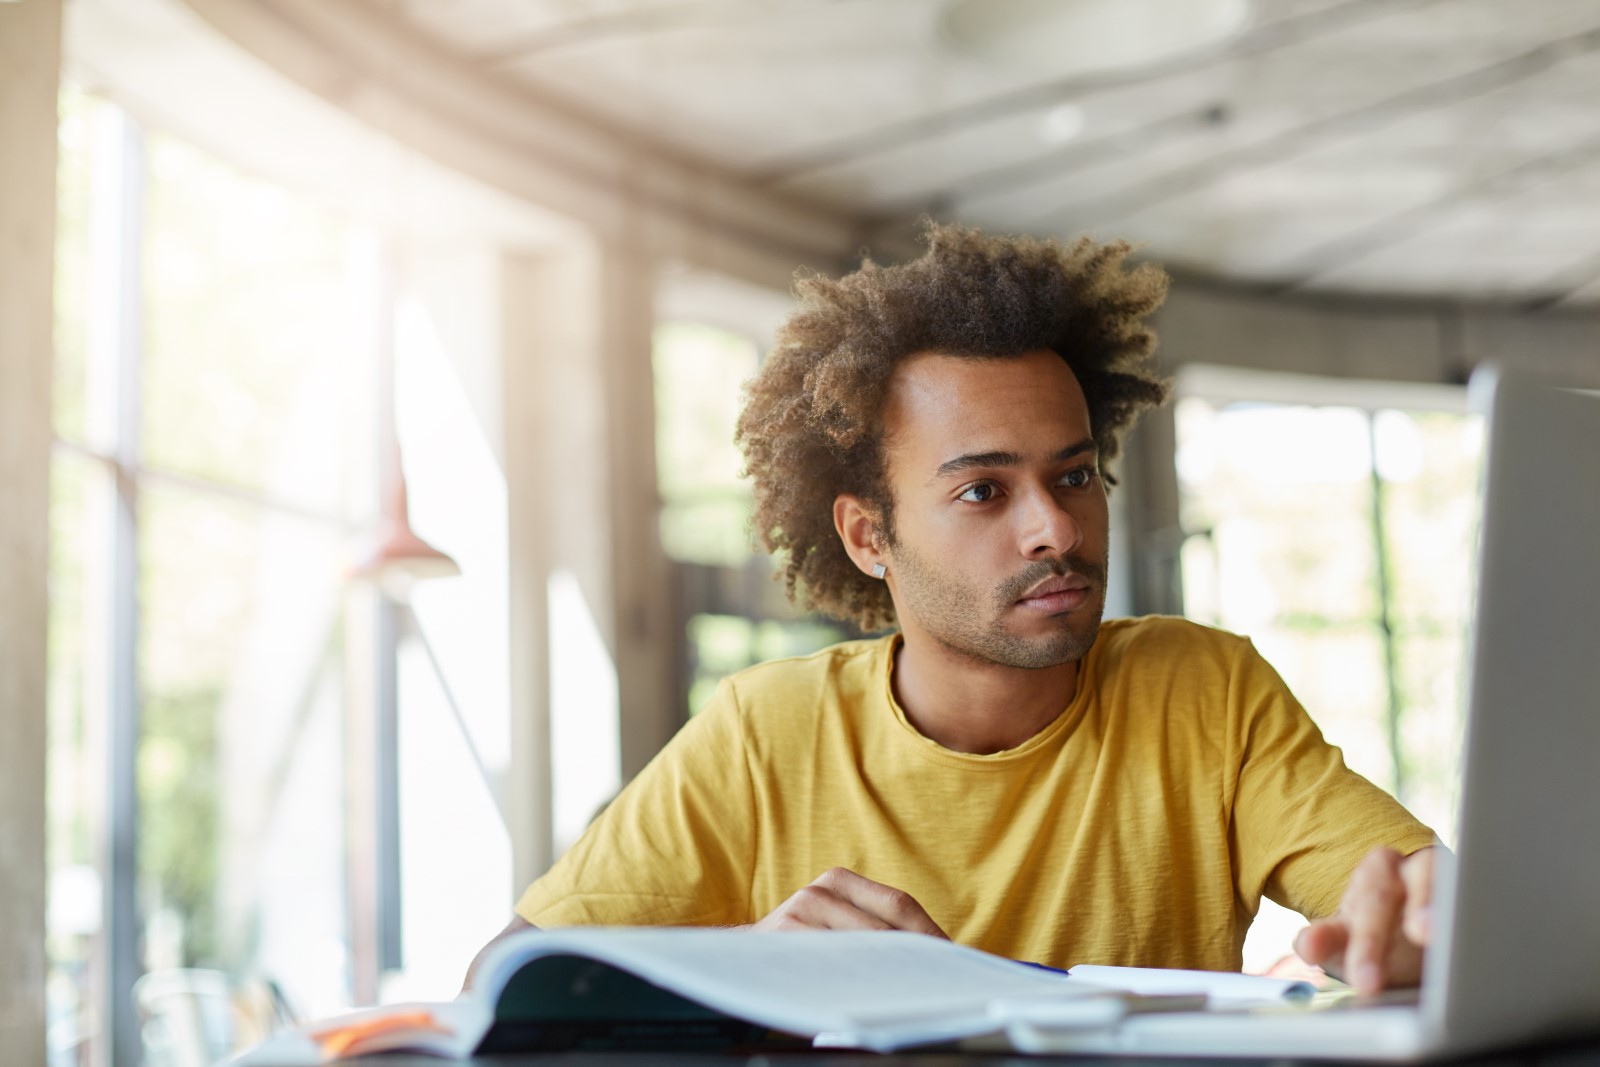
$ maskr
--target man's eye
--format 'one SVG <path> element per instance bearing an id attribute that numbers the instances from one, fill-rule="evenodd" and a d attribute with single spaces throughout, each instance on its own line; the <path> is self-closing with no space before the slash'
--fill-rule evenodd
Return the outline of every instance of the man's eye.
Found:
<path id="1" fill-rule="evenodd" d="M 1071 488 L 1085 488 L 1092 482 L 1094 475 L 1093 469 L 1085 467 L 1072 470 L 1062 477 L 1062 483 Z"/>
<path id="2" fill-rule="evenodd" d="M 980 482 L 970 487 L 961 494 L 958 499 L 965 502 L 982 503 L 993 499 L 995 492 L 995 488 L 992 484 Z"/>

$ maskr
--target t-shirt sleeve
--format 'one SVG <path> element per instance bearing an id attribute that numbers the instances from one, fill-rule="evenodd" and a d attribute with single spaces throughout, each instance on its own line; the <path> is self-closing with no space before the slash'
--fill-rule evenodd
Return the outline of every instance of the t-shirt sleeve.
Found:
<path id="1" fill-rule="evenodd" d="M 525 890 L 515 909 L 518 915 L 537 926 L 598 925 L 725 925 L 749 922 L 754 836 L 754 801 L 740 710 L 731 684 L 725 681 L 705 708 L 686 725 L 595 820 L 583 837 L 546 873 Z"/>
<path id="2" fill-rule="evenodd" d="M 1230 764 L 1233 768 L 1230 843 L 1234 856 L 1235 889 L 1251 912 L 1262 895 L 1314 919 L 1334 913 L 1355 867 L 1370 849 L 1383 845 L 1407 854 L 1435 843 L 1434 834 L 1385 791 L 1346 767 L 1340 750 L 1328 742 L 1279 676 L 1248 641 L 1241 641 L 1231 666 L 1228 707 Z"/>

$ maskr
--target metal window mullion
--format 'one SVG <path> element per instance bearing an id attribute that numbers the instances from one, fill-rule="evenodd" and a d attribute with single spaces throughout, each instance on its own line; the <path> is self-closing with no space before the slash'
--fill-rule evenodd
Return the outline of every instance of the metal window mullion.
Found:
<path id="1" fill-rule="evenodd" d="M 350 674 L 365 681 L 352 687 L 346 713 L 348 840 L 347 859 L 351 986 L 356 1002 L 377 1002 L 384 974 L 403 966 L 401 867 L 399 821 L 399 730 L 398 687 L 399 617 L 395 606 L 376 585 L 359 592 L 351 627 L 353 659 Z M 395 303 L 392 252 L 388 242 L 374 237 L 354 245 L 351 257 L 352 296 L 360 341 L 369 361 L 375 394 L 371 442 L 375 447 L 373 472 L 380 488 L 371 501 L 377 513 L 399 476 L 393 408 Z"/>
<path id="2" fill-rule="evenodd" d="M 141 972 L 138 902 L 138 836 L 137 752 L 140 729 L 138 578 L 138 467 L 143 329 L 141 270 L 144 214 L 144 145 L 141 131 L 122 110 L 109 110 L 100 146 L 108 155 L 99 169 L 100 197 L 94 224 L 105 229 L 95 248 L 104 273 L 91 312 L 108 324 L 97 366 L 114 379 L 105 392 L 100 427 L 112 474 L 106 715 L 102 846 L 104 917 L 101 1060 L 115 1067 L 131 1067 L 141 1060 L 140 1028 L 133 1001 L 133 987 Z"/>
<path id="3" fill-rule="evenodd" d="M 1371 500 L 1371 522 L 1379 597 L 1379 626 L 1383 644 L 1384 668 L 1387 702 L 1385 726 L 1392 767 L 1393 790 L 1397 798 L 1404 799 L 1405 791 L 1404 762 L 1400 730 L 1402 713 L 1398 672 L 1398 653 L 1392 613 L 1393 585 L 1387 548 L 1386 519 L 1383 502 L 1384 484 L 1378 465 L 1378 444 L 1375 412 L 1368 410 L 1366 416 L 1369 444 Z"/>
<path id="4" fill-rule="evenodd" d="M 399 699 L 398 678 L 401 619 L 399 607 L 380 587 L 376 607 L 377 662 L 375 732 L 371 740 L 375 757 L 375 843 L 377 903 L 377 967 L 380 975 L 403 967 L 401 838 L 400 834 Z M 376 322 L 378 411 L 377 416 L 380 507 L 387 507 L 403 477 L 398 441 L 396 377 L 396 252 L 390 240 L 379 238 L 370 252 L 375 256 L 375 307 L 369 310 Z"/>
<path id="5" fill-rule="evenodd" d="M 400 812 L 398 678 L 398 659 L 401 622 L 399 605 L 381 593 L 376 603 L 377 662 L 375 731 L 371 741 L 374 757 L 375 818 L 376 902 L 376 967 L 379 977 L 403 967 L 401 842 L 399 820 Z"/>

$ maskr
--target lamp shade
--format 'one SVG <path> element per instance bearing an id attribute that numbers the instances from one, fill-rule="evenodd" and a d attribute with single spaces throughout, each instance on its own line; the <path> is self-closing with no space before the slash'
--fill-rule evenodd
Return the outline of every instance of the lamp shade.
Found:
<path id="1" fill-rule="evenodd" d="M 416 582 L 432 579 L 459 576 L 462 571 L 454 559 L 418 536 L 410 525 L 407 489 L 403 473 L 396 473 L 374 543 L 349 572 L 349 579 L 376 582 L 388 595 L 397 600 L 405 600 Z"/>

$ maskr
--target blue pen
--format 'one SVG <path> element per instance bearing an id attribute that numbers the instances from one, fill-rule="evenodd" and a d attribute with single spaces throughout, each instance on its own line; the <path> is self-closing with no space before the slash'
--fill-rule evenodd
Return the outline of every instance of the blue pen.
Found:
<path id="1" fill-rule="evenodd" d="M 1067 970 L 1036 962 L 1034 961 L 1013 961 L 1026 966 L 1061 975 L 1069 975 Z"/>

